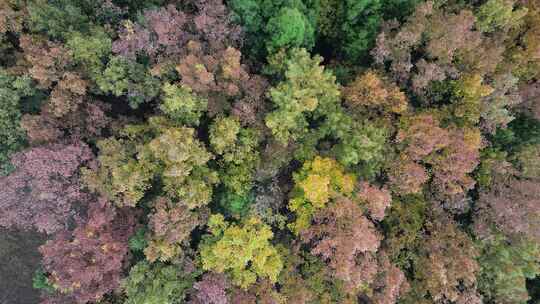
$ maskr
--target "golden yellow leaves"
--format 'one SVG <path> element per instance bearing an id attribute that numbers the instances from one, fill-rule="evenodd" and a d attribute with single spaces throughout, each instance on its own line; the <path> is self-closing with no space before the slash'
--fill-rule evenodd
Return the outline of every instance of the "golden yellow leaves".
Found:
<path id="1" fill-rule="evenodd" d="M 246 289 L 257 280 L 258 277 L 267 278 L 272 282 L 276 282 L 277 278 L 283 267 L 283 263 L 281 257 L 276 249 L 270 242 L 273 236 L 270 226 L 266 225 L 257 217 L 251 217 L 247 218 L 239 225 L 227 223 L 221 214 L 216 214 L 211 216 L 208 225 L 212 236 L 207 236 L 200 248 L 202 261 L 202 265 L 205 270 L 212 270 L 219 273 L 228 272 L 236 285 Z"/>
<path id="2" fill-rule="evenodd" d="M 353 192 L 356 179 L 354 175 L 345 173 L 344 168 L 334 159 L 317 156 L 313 161 L 306 162 L 300 171 L 293 176 L 296 183 L 296 189 L 293 196 L 289 202 L 289 209 L 297 214 L 296 222 L 289 225 L 290 229 L 297 233 L 310 226 L 311 219 L 316 210 L 324 208 L 330 200 L 341 195 L 346 196 L 350 196 Z"/>

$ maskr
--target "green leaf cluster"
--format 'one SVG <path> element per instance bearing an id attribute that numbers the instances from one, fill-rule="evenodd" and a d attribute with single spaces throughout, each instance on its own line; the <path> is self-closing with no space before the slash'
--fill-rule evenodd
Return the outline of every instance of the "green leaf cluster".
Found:
<path id="1" fill-rule="evenodd" d="M 540 274 L 540 245 L 534 241 L 523 239 L 514 240 L 509 242 L 500 236 L 481 244 L 482 250 L 479 259 L 479 263 L 481 267 L 481 271 L 478 282 L 479 288 L 485 295 L 489 299 L 497 303 L 502 303 L 523 304 L 528 303 L 529 297 L 526 286 L 526 280 L 534 278 Z"/>
<path id="2" fill-rule="evenodd" d="M 125 304 L 177 304 L 184 303 L 187 291 L 193 284 L 198 273 L 183 269 L 181 265 L 169 265 L 161 263 L 155 263 L 151 264 L 145 261 L 142 261 L 133 266 L 130 271 L 128 276 L 123 283 L 123 288 L 127 297 Z"/>
<path id="3" fill-rule="evenodd" d="M 241 128 L 240 123 L 237 118 L 229 117 L 218 117 L 210 126 L 210 144 L 214 151 L 222 157 L 217 161 L 221 164 L 219 172 L 221 181 L 228 191 L 240 196 L 246 195 L 252 187 L 253 181 L 253 177 L 256 167 L 260 160 L 259 152 L 257 150 L 260 136 L 256 130 L 251 128 Z"/>
<path id="4" fill-rule="evenodd" d="M 513 160 L 516 164 L 520 171 L 523 177 L 532 179 L 536 179 L 540 178 L 540 143 L 535 145 L 527 145 L 522 147 L 519 152 L 514 155 Z"/>
<path id="5" fill-rule="evenodd" d="M 311 57 L 305 49 L 294 49 L 287 54 L 279 53 L 270 59 L 270 68 L 280 72 L 284 75 L 284 80 L 269 90 L 269 96 L 275 106 L 274 110 L 267 115 L 265 119 L 267 127 L 271 129 L 273 134 L 282 144 L 286 144 L 291 140 L 296 140 L 308 133 L 309 120 L 318 118 L 326 114 L 326 109 L 334 107 L 339 103 L 340 92 L 334 76 L 321 65 L 322 57 L 318 56 Z"/>
<path id="6" fill-rule="evenodd" d="M 366 55 L 368 51 L 372 48 L 379 25 L 382 20 L 381 7 L 385 1 L 375 0 L 346 0 L 340 2 L 338 19 L 336 28 L 333 32 L 334 41 L 338 43 L 341 47 L 345 57 L 352 61 L 360 59 Z"/>
<path id="7" fill-rule="evenodd" d="M 276 15 L 271 17 L 268 22 L 265 29 L 269 36 L 266 45 L 268 52 L 271 54 L 284 47 L 305 47 L 309 48 L 313 47 L 315 38 L 314 29 L 312 25 L 304 14 L 298 8 L 282 7 Z"/>
<path id="8" fill-rule="evenodd" d="M 145 237 L 146 233 L 147 232 L 145 228 L 140 228 L 136 230 L 136 231 L 130 238 L 128 243 L 129 247 L 132 252 L 141 252 L 148 246 L 148 242 Z"/>
<path id="9" fill-rule="evenodd" d="M 23 106 L 22 102 L 24 97 L 33 95 L 33 91 L 30 80 L 27 76 L 19 77 L 12 76 L 4 70 L 0 70 L 0 175 L 7 173 L 10 166 L 9 161 L 10 155 L 22 148 L 25 143 L 25 136 L 24 132 L 20 126 L 20 122 L 22 114 L 21 110 Z"/>
<path id="10" fill-rule="evenodd" d="M 63 38 L 72 31 L 88 31 L 89 21 L 88 15 L 83 11 L 82 2 L 84 1 L 74 0 L 56 0 L 52 1 L 42 0 L 29 1 L 28 10 L 31 30 L 38 32 L 44 32 L 48 35 L 54 38 Z"/>
<path id="11" fill-rule="evenodd" d="M 524 114 L 518 114 L 514 120 L 509 123 L 508 128 L 504 129 L 498 129 L 494 136 L 490 139 L 494 146 L 511 154 L 518 152 L 523 146 L 540 144 L 540 121 L 535 119 L 534 118 Z"/>
<path id="12" fill-rule="evenodd" d="M 317 12 L 317 1 L 311 0 L 304 1 L 294 0 L 231 0 L 229 5 L 233 13 L 233 19 L 244 27 L 247 33 L 248 44 L 251 45 L 250 50 L 251 54 L 260 58 L 264 57 L 268 54 L 272 54 L 282 48 L 295 48 L 295 47 L 311 49 L 314 45 L 315 39 Z"/>
<path id="13" fill-rule="evenodd" d="M 527 8 L 523 7 L 515 9 L 514 6 L 517 4 L 515 0 L 508 1 L 502 0 L 489 0 L 480 6 L 476 14 L 477 20 L 477 27 L 484 32 L 491 32 L 502 29 L 509 29 L 518 27 L 528 12 Z"/>
<path id="14" fill-rule="evenodd" d="M 412 11 L 415 5 L 420 0 L 342 0 L 309 0 L 305 1 L 293 0 L 233 0 L 228 4 L 233 12 L 233 19 L 244 27 L 247 32 L 249 51 L 258 58 L 273 54 L 281 49 L 304 48 L 310 50 L 315 46 L 331 49 L 329 52 L 352 63 L 367 59 L 368 51 L 373 47 L 377 32 L 384 17 L 401 19 Z"/>
<path id="15" fill-rule="evenodd" d="M 49 281 L 47 274 L 40 268 L 38 268 L 35 272 L 33 277 L 32 278 L 32 285 L 34 289 L 42 290 L 43 291 L 47 293 L 51 293 L 55 292 L 55 288 L 54 287 Z"/>
<path id="16" fill-rule="evenodd" d="M 162 102 L 160 108 L 165 114 L 173 120 L 181 124 L 195 126 L 199 125 L 200 119 L 203 114 L 207 109 L 208 101 L 205 99 L 194 94 L 190 88 L 186 86 L 167 83 L 162 86 L 163 97 L 162 95 Z"/>
<path id="17" fill-rule="evenodd" d="M 409 268 L 412 262 L 417 258 L 415 253 L 417 246 L 421 245 L 421 233 L 427 218 L 427 204 L 424 198 L 419 195 L 408 195 L 393 201 L 390 211 L 386 216 L 382 224 L 384 229 L 386 238 L 385 241 L 388 246 L 390 258 L 398 265 L 404 268 Z"/>
<path id="18" fill-rule="evenodd" d="M 100 164 L 99 168 L 92 170 L 87 169 L 83 171 L 84 179 L 91 189 L 103 193 L 119 205 L 135 206 L 144 196 L 147 190 L 151 188 L 155 179 L 159 179 L 161 185 L 169 197 L 179 200 L 190 209 L 199 207 L 208 204 L 212 198 L 213 187 L 218 181 L 217 174 L 207 166 L 207 162 L 214 156 L 207 151 L 202 143 L 195 138 L 195 130 L 187 127 L 178 126 L 163 117 L 151 117 L 147 124 L 135 125 L 128 125 L 122 132 L 122 137 L 118 139 L 112 138 L 97 142 L 101 152 L 98 160 Z"/>
<path id="19" fill-rule="evenodd" d="M 127 96 L 130 106 L 135 109 L 141 104 L 154 98 L 159 94 L 160 88 L 160 84 L 159 80 L 152 76 L 148 71 L 145 66 L 139 63 L 130 61 L 122 57 L 114 56 L 108 63 L 101 74 L 97 75 L 95 80 L 100 90 L 106 93 L 110 93 L 116 96 Z M 175 102 L 171 99 L 167 101 L 169 107 L 166 111 L 171 111 L 170 114 L 175 117 L 182 114 L 175 112 L 179 110 L 172 103 Z M 173 95 L 166 95 L 166 98 L 181 98 L 178 94 L 182 93 L 171 89 L 165 93 Z M 186 119 L 194 120 L 193 116 Z"/>
<path id="20" fill-rule="evenodd" d="M 104 64 L 111 54 L 112 46 L 112 40 L 102 27 L 93 27 L 88 33 L 78 32 L 73 32 L 68 35 L 66 45 L 71 52 L 72 57 L 75 63 L 79 65 L 81 69 L 85 71 L 93 79 L 97 80 L 99 76 L 103 71 L 105 64 Z"/>
<path id="21" fill-rule="evenodd" d="M 369 121 L 359 121 L 344 112 L 340 117 L 336 115 L 335 111 L 333 117 L 339 117 L 337 121 L 329 120 L 320 130 L 327 130 L 328 134 L 332 134 L 340 140 L 332 148 L 331 152 L 340 163 L 348 167 L 360 165 L 361 169 L 359 170 L 362 176 L 368 177 L 372 177 L 378 173 L 384 163 L 385 157 L 385 147 L 389 134 L 385 127 Z"/>
<path id="22" fill-rule="evenodd" d="M 240 218 L 244 216 L 248 213 L 250 207 L 254 200 L 252 193 L 248 193 L 243 195 L 239 195 L 234 193 L 226 190 L 221 192 L 219 199 L 219 206 L 224 210 L 222 210 L 224 214 L 232 216 L 236 218 Z"/>
<path id="23" fill-rule="evenodd" d="M 289 53 L 281 52 L 270 58 L 269 71 L 278 75 L 283 75 L 284 79 L 269 91 L 269 95 L 276 108 L 265 117 L 266 124 L 271 130 L 273 135 L 282 145 L 286 145 L 293 140 L 297 142 L 296 158 L 302 161 L 309 160 L 318 154 L 320 140 L 334 139 L 332 146 L 326 152 L 333 156 L 346 166 L 362 165 L 362 175 L 373 176 L 378 172 L 384 159 L 383 149 L 388 135 L 385 127 L 363 119 L 354 117 L 341 106 L 339 85 L 335 81 L 335 76 L 321 65 L 321 58 L 317 56 L 310 57 L 305 49 L 293 49 Z"/>
<path id="24" fill-rule="evenodd" d="M 202 266 L 204 270 L 211 270 L 220 273 L 227 273 L 231 278 L 233 283 L 245 289 L 254 283 L 259 278 L 265 278 L 275 283 L 283 267 L 283 263 L 281 257 L 276 249 L 269 241 L 274 237 L 271 228 L 256 217 L 249 217 L 244 219 L 239 225 L 228 223 L 221 214 L 213 214 L 209 220 L 208 227 L 211 234 L 204 237 L 203 241 L 200 247 L 200 252 L 202 260 Z"/>
<path id="25" fill-rule="evenodd" d="M 154 168 L 150 168 L 136 159 L 136 143 L 125 139 L 108 138 L 97 142 L 97 146 L 100 152 L 98 158 L 99 168 L 93 169 L 84 168 L 81 170 L 84 182 L 90 190 L 97 192 L 103 195 L 120 206 L 134 206 L 144 197 L 145 193 L 151 186 Z"/>
<path id="26" fill-rule="evenodd" d="M 497 165 L 501 164 L 506 161 L 507 153 L 494 148 L 486 148 L 481 153 L 481 161 L 475 172 L 475 178 L 478 183 L 478 185 L 484 188 L 488 188 L 491 186 Z"/>

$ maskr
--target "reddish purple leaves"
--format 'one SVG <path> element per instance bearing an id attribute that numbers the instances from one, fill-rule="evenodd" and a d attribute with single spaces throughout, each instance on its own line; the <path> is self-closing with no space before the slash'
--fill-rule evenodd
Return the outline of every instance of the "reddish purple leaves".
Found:
<path id="1" fill-rule="evenodd" d="M 65 230 L 58 233 L 54 239 L 49 241 L 40 248 L 43 258 L 43 267 L 51 274 L 49 280 L 58 287 L 58 291 L 69 293 L 81 304 L 98 300 L 105 294 L 118 288 L 122 275 L 123 262 L 128 252 L 128 239 L 134 231 L 134 218 L 133 213 L 123 210 L 115 210 L 105 199 L 98 199 L 90 202 L 87 221 L 79 220 L 76 229 L 71 232 Z"/>
<path id="2" fill-rule="evenodd" d="M 73 206 L 83 204 L 87 196 L 81 190 L 78 175 L 78 168 L 94 157 L 86 144 L 76 143 L 67 145 L 57 144 L 33 148 L 13 155 L 12 162 L 16 169 L 8 176 L 0 177 L 0 183 L 5 187 L 0 193 L 0 225 L 6 227 L 17 227 L 25 229 L 33 228 L 50 234 L 61 229 L 74 214 Z"/>

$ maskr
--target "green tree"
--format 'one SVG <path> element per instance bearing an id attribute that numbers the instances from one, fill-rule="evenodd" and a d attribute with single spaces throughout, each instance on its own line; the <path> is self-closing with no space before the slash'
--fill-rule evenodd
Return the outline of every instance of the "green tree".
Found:
<path id="1" fill-rule="evenodd" d="M 48 35 L 54 38 L 64 38 L 72 31 L 84 31 L 88 30 L 89 23 L 89 19 L 81 7 L 81 1 L 61 0 L 50 1 L 42 0 L 37 0 L 33 1 L 29 1 L 28 8 L 30 27 L 33 31 L 40 32 L 44 32 Z"/>
<path id="2" fill-rule="evenodd" d="M 135 109 L 139 107 L 139 105 L 152 99 L 159 94 L 160 86 L 158 79 L 153 77 L 146 68 L 145 66 L 139 63 L 130 61 L 122 57 L 116 56 L 111 58 L 101 74 L 95 75 L 95 80 L 100 90 L 106 93 L 111 93 L 116 96 L 122 96 L 126 95 L 130 106 Z"/>
<path id="3" fill-rule="evenodd" d="M 174 127 L 160 126 L 160 118 L 150 119 L 150 129 L 156 136 L 142 146 L 138 157 L 142 163 L 153 163 L 157 165 L 157 170 L 156 172 L 161 179 L 163 184 L 163 188 L 170 198 L 178 199 L 190 209 L 202 206 L 207 204 L 211 201 L 213 185 L 218 182 L 217 174 L 207 166 L 207 162 L 214 156 L 206 150 L 203 144 L 195 138 L 195 129 L 184 127 Z M 137 127 L 127 132 L 138 132 Z"/>
<path id="4" fill-rule="evenodd" d="M 481 269 L 479 277 L 479 288 L 488 299 L 497 303 L 525 304 L 530 298 L 526 286 L 526 280 L 535 278 L 540 272 L 540 247 L 538 243 L 524 239 L 519 239 L 508 241 L 499 235 L 490 241 L 486 241 L 480 244 L 481 250 L 481 256 L 478 258 Z"/>
<path id="5" fill-rule="evenodd" d="M 260 136 L 256 130 L 249 128 L 241 128 L 240 123 L 235 117 L 219 117 L 210 125 L 210 143 L 214 151 L 222 157 L 218 160 L 221 166 L 219 172 L 220 178 L 225 187 L 235 195 L 244 196 L 249 192 L 253 184 L 253 176 L 257 165 L 260 159 L 259 152 L 256 150 L 258 146 Z"/>
<path id="6" fill-rule="evenodd" d="M 337 41 L 343 39 L 341 45 L 345 58 L 353 62 L 367 55 L 367 51 L 371 49 L 375 40 L 375 36 L 378 30 L 380 21 L 382 21 L 381 6 L 385 1 L 375 0 L 344 0 L 343 3 L 343 12 L 341 24 L 338 30 Z"/>
<path id="7" fill-rule="evenodd" d="M 34 275 L 32 279 L 33 285 L 32 285 L 34 289 L 42 290 L 47 293 L 53 293 L 55 290 L 54 286 L 52 285 L 43 269 L 39 268 L 34 272 Z"/>
<path id="8" fill-rule="evenodd" d="M 227 189 L 222 190 L 218 199 L 219 204 L 224 214 L 231 216 L 235 218 L 241 218 L 247 215 L 250 210 L 250 207 L 254 201 L 253 193 L 249 193 L 241 195 L 235 193 Z"/>
<path id="9" fill-rule="evenodd" d="M 320 56 L 311 57 L 305 49 L 293 49 L 289 54 L 279 53 L 270 59 L 270 68 L 282 73 L 285 79 L 276 86 L 270 89 L 269 96 L 276 108 L 265 117 L 266 125 L 272 130 L 272 134 L 283 144 L 287 144 L 291 140 L 295 140 L 308 133 L 309 118 L 315 119 L 325 114 L 324 110 L 338 104 L 340 95 L 339 88 L 335 81 L 335 77 L 321 65 L 322 60 Z"/>
<path id="10" fill-rule="evenodd" d="M 477 74 L 473 75 L 463 75 L 454 85 L 454 94 L 455 102 L 450 106 L 450 110 L 458 124 L 473 126 L 479 123 L 482 109 L 481 110 L 482 98 L 488 96 L 493 92 L 493 88 L 488 85 L 483 85 L 483 78 Z"/>
<path id="11" fill-rule="evenodd" d="M 475 178 L 479 186 L 483 188 L 487 189 L 491 186 L 493 181 L 497 174 L 500 174 L 504 169 L 504 167 L 509 167 L 510 163 L 506 162 L 507 153 L 495 148 L 487 148 L 483 150 L 482 149 L 481 154 L 480 163 L 475 172 Z"/>
<path id="12" fill-rule="evenodd" d="M 78 32 L 72 32 L 67 37 L 66 46 L 71 52 L 74 62 L 78 64 L 82 70 L 86 72 L 93 79 L 97 79 L 99 75 L 103 72 L 104 64 L 110 55 L 112 50 L 112 40 L 102 27 L 93 27 L 88 33 Z"/>
<path id="13" fill-rule="evenodd" d="M 327 129 L 330 134 L 334 134 L 339 140 L 331 149 L 332 153 L 340 163 L 348 167 L 360 165 L 359 173 L 366 178 L 370 178 L 376 175 L 384 164 L 385 156 L 385 146 L 388 136 L 388 130 L 384 127 L 368 121 L 359 121 L 344 112 L 339 121 L 330 120 L 321 127 L 321 131 Z"/>
<path id="14" fill-rule="evenodd" d="M 266 43 L 267 50 L 271 54 L 282 48 L 286 47 L 290 48 L 295 47 L 305 47 L 309 49 L 313 48 L 315 37 L 315 30 L 307 18 L 301 11 L 296 8 L 283 7 L 276 16 L 270 18 L 265 28 L 269 37 Z"/>
<path id="15" fill-rule="evenodd" d="M 263 58 L 267 55 L 275 52 L 282 48 L 292 48 L 297 47 L 310 49 L 314 46 L 318 13 L 318 1 L 310 0 L 305 1 L 293 0 L 279 0 L 275 1 L 259 0 L 233 0 L 228 3 L 233 13 L 233 19 L 244 27 L 247 33 L 248 44 L 251 55 L 259 58 Z"/>
<path id="16" fill-rule="evenodd" d="M 233 283 L 245 289 L 254 283 L 259 278 L 267 278 L 272 282 L 276 282 L 283 265 L 282 259 L 277 250 L 269 241 L 273 238 L 273 234 L 269 226 L 265 224 L 257 217 L 250 217 L 243 220 L 240 225 L 227 223 L 222 215 L 218 214 L 214 214 L 210 218 L 208 225 L 211 234 L 204 237 L 200 249 L 203 270 L 211 270 L 220 273 L 226 272 L 231 276 Z"/>
<path id="17" fill-rule="evenodd" d="M 151 264 L 146 261 L 142 261 L 133 266 L 130 271 L 129 275 L 123 283 L 123 289 L 127 297 L 125 304 L 177 304 L 184 303 L 184 299 L 189 288 L 193 286 L 196 277 L 200 273 L 196 270 L 190 269 L 190 265 L 167 265 L 159 262 Z"/>
<path id="18" fill-rule="evenodd" d="M 208 103 L 206 99 L 199 97 L 193 93 L 189 87 L 182 85 L 179 86 L 174 84 L 167 83 L 162 86 L 163 97 L 162 95 L 162 102 L 160 108 L 165 114 L 173 120 L 186 125 L 192 125 L 194 126 L 199 125 L 200 119 L 204 112 L 206 112 Z"/>
<path id="19" fill-rule="evenodd" d="M 97 142 L 97 146 L 99 150 L 98 161 L 99 167 L 92 170 L 87 168 L 82 169 L 83 180 L 88 188 L 93 191 L 100 193 L 119 206 L 134 206 L 144 197 L 145 193 L 151 186 L 154 168 L 148 166 L 136 160 L 136 143 L 123 139 L 108 138 Z"/>
<path id="20" fill-rule="evenodd" d="M 516 163 L 520 171 L 522 176 L 526 178 L 536 179 L 540 178 L 540 143 L 535 145 L 527 145 L 521 148 L 519 152 L 515 155 L 514 155 L 513 159 Z"/>
<path id="21" fill-rule="evenodd" d="M 93 190 L 103 194 L 120 206 L 135 206 L 144 196 L 146 191 L 152 187 L 155 179 L 159 180 L 166 194 L 171 198 L 180 200 L 187 208 L 192 209 L 208 204 L 212 198 L 213 187 L 218 181 L 217 174 L 208 167 L 207 163 L 213 156 L 195 136 L 195 130 L 187 127 L 179 127 L 164 117 L 155 116 L 149 119 L 147 124 L 129 125 L 122 130 L 120 138 L 111 138 L 98 142 L 98 146 L 102 151 L 98 157 L 99 167 L 92 169 L 87 169 L 83 171 L 84 178 L 88 186 Z"/>
<path id="22" fill-rule="evenodd" d="M 236 144 L 237 138 L 241 128 L 238 120 L 234 118 L 230 117 L 218 117 L 210 127 L 210 143 L 214 151 L 218 154 L 223 154 L 232 150 Z"/>
<path id="23" fill-rule="evenodd" d="M 22 102 L 24 97 L 32 95 L 31 82 L 30 78 L 26 76 L 18 77 L 11 76 L 3 68 L 0 72 L 0 175 L 6 174 L 9 170 L 10 165 L 9 162 L 10 155 L 19 150 L 24 145 L 25 139 L 25 135 L 20 125 L 21 115 L 21 110 L 23 106 Z"/>
<path id="24" fill-rule="evenodd" d="M 386 237 L 384 242 L 388 247 L 388 252 L 392 261 L 403 268 L 409 268 L 417 256 L 416 248 L 422 241 L 421 232 L 426 220 L 427 203 L 421 195 L 408 195 L 393 201 L 390 211 L 382 223 Z"/>
<path id="25" fill-rule="evenodd" d="M 477 27 L 484 32 L 491 32 L 502 29 L 505 30 L 519 27 L 520 24 L 528 11 L 526 7 L 515 8 L 517 0 L 489 0 L 480 6 L 476 14 L 477 18 Z"/>

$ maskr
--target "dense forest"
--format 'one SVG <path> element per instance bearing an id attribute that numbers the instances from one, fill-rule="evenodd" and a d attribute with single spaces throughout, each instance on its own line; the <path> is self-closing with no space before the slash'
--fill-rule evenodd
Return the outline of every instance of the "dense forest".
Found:
<path id="1" fill-rule="evenodd" d="M 12 245 L 28 238 L 40 252 L 30 256 L 36 266 L 27 277 L 41 294 L 41 304 L 289 304 L 344 303 L 381 304 L 513 304 L 540 303 L 540 0 L 0 0 L 0 234 L 18 231 Z M 6 304 L 31 304 L 24 300 L 10 302 Z M 19 256 L 21 248 L 8 253 Z"/>

